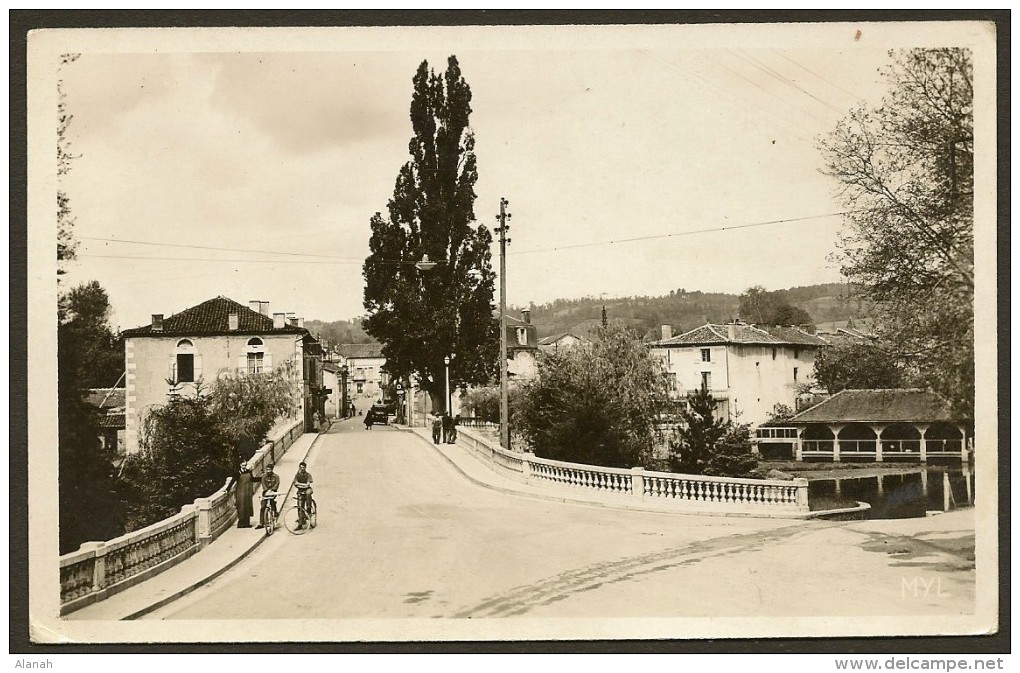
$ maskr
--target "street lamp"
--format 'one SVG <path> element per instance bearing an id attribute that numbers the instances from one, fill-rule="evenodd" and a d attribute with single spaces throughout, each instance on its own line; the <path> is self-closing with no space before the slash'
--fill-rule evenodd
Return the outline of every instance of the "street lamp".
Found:
<path id="1" fill-rule="evenodd" d="M 451 362 L 455 357 L 455 353 L 444 357 L 445 371 L 445 410 L 447 414 L 452 416 L 451 410 L 452 402 L 450 392 L 450 387 L 449 366 Z"/>

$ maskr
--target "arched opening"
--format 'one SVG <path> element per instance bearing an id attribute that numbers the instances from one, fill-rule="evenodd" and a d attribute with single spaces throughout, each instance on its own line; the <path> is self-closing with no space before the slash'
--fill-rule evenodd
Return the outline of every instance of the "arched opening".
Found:
<path id="1" fill-rule="evenodd" d="M 873 454 L 876 450 L 876 434 L 870 426 L 860 423 L 851 423 L 842 428 L 839 434 L 841 455 L 853 456 L 855 454 Z"/>
<path id="2" fill-rule="evenodd" d="M 920 432 L 915 426 L 905 423 L 896 423 L 885 428 L 882 433 L 883 452 L 885 457 L 894 460 L 900 458 L 916 460 L 920 450 Z"/>
<path id="3" fill-rule="evenodd" d="M 824 452 L 831 453 L 833 450 L 833 445 L 834 435 L 828 426 L 820 424 L 813 424 L 805 427 L 802 436 L 802 447 L 804 453 Z"/>
<path id="4" fill-rule="evenodd" d="M 925 433 L 926 445 L 926 449 L 928 453 L 939 453 L 941 452 L 959 454 L 962 444 L 962 434 L 957 426 L 945 423 L 936 423 L 929 427 Z"/>

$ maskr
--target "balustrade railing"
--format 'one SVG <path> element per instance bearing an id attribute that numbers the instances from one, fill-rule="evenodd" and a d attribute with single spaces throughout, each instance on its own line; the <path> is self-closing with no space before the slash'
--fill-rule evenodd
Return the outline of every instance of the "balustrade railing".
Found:
<path id="1" fill-rule="evenodd" d="M 806 479 L 795 479 L 791 481 L 731 478 L 649 471 L 639 467 L 628 469 L 585 465 L 539 458 L 533 454 L 508 451 L 471 431 L 459 433 L 460 444 L 501 473 L 528 483 L 573 491 L 582 496 L 587 494 L 596 500 L 623 503 L 645 502 L 668 506 L 673 505 L 679 509 L 707 509 L 748 513 L 774 513 L 790 515 L 808 511 L 808 483 Z"/>
<path id="2" fill-rule="evenodd" d="M 86 542 L 76 551 L 60 556 L 61 614 L 65 614 L 113 594 L 164 570 L 194 553 L 216 538 L 236 520 L 236 511 L 232 492 L 227 487 L 227 482 L 213 495 L 184 506 L 179 513 L 143 528 L 105 542 Z M 297 420 L 264 444 L 248 463 L 259 474 L 267 462 L 278 460 L 302 433 L 303 421 Z"/>

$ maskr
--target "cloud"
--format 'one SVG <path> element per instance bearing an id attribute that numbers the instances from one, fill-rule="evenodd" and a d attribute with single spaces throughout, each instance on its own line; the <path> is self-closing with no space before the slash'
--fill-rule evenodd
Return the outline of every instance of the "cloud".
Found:
<path id="1" fill-rule="evenodd" d="M 407 111 L 411 93 L 410 76 L 414 73 L 378 57 L 346 53 L 326 54 L 247 54 L 204 55 L 196 58 L 205 64 L 215 66 L 215 82 L 211 97 L 211 105 L 227 114 L 249 121 L 282 149 L 294 153 L 309 153 L 362 143 L 393 133 L 395 129 L 410 128 Z"/>

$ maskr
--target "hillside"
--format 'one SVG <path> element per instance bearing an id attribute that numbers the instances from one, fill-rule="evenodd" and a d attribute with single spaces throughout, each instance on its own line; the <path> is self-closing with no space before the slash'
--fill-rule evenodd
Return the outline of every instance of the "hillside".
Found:
<path id="1" fill-rule="evenodd" d="M 530 308 L 532 322 L 537 326 L 539 338 L 566 332 L 585 334 L 600 323 L 603 305 L 609 318 L 626 321 L 645 337 L 657 337 L 663 324 L 671 325 L 675 335 L 709 322 L 724 323 L 738 316 L 739 294 L 709 293 L 681 288 L 662 296 L 647 296 L 612 298 L 585 297 L 573 299 L 560 299 L 544 304 L 532 304 L 527 307 L 509 306 L 508 314 L 519 318 L 522 308 Z M 843 284 L 823 284 L 790 288 L 782 291 L 786 301 L 808 313 L 813 324 L 843 323 L 851 318 L 856 320 L 868 315 L 868 306 L 854 289 Z M 313 335 L 317 335 L 331 343 L 371 343 L 375 341 L 361 328 L 361 318 L 329 322 L 306 320 L 305 325 Z"/>
<path id="2" fill-rule="evenodd" d="M 664 296 L 647 296 L 616 298 L 585 297 L 576 299 L 558 299 L 551 303 L 530 305 L 532 323 L 536 325 L 540 337 L 566 332 L 585 333 L 600 322 L 604 305 L 609 319 L 622 319 L 630 323 L 646 337 L 654 337 L 660 334 L 660 327 L 664 324 L 672 326 L 675 335 L 709 322 L 724 323 L 738 316 L 739 294 L 707 293 L 680 288 Z M 806 311 L 814 324 L 838 322 L 867 315 L 867 306 L 858 296 L 847 300 L 848 288 L 842 284 L 825 284 L 784 289 L 786 300 L 791 304 Z M 518 316 L 522 307 L 510 307 L 509 314 Z"/>

